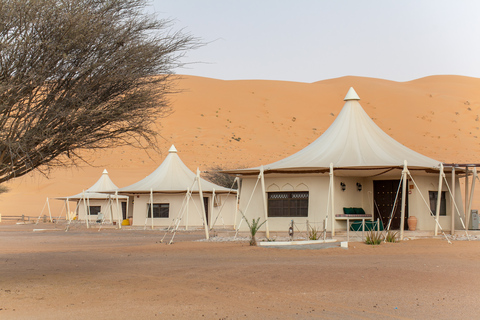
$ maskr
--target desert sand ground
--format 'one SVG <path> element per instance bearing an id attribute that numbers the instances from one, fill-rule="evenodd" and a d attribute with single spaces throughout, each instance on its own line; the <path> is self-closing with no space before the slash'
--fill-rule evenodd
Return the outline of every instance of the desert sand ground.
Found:
<path id="1" fill-rule="evenodd" d="M 195 241 L 203 238 L 201 232 L 182 233 L 171 246 L 158 242 L 165 233 L 161 231 L 122 229 L 122 230 L 74 227 L 67 232 L 60 226 L 55 230 L 51 224 L 28 225 L 0 224 L 0 319 L 290 319 L 476 319 L 480 313 L 479 293 L 480 280 L 478 276 L 480 241 L 454 241 L 451 245 L 442 239 L 414 240 L 370 246 L 357 242 L 349 242 L 349 248 L 305 249 L 301 250 L 255 247 L 250 247 L 247 242 L 215 242 Z M 32 231 L 46 228 L 50 231 Z"/>
<path id="2" fill-rule="evenodd" d="M 0 213 L 4 215 L 24 215 L 39 216 L 47 198 L 75 195 L 92 186 L 99 178 L 105 167 L 114 183 L 121 187 L 137 182 L 155 170 L 165 157 L 170 146 L 175 145 L 181 158 L 191 170 L 205 170 L 218 165 L 227 169 L 265 165 L 281 159 L 302 149 L 319 137 L 332 123 L 344 104 L 343 100 L 349 88 L 353 86 L 361 99 L 360 104 L 377 125 L 399 142 L 414 150 L 439 161 L 450 163 L 477 163 L 480 148 L 480 79 L 457 76 L 433 76 L 406 82 L 396 82 L 386 80 L 351 76 L 310 83 L 253 80 L 227 81 L 199 77 L 185 76 L 177 81 L 180 92 L 171 98 L 173 114 L 158 121 L 158 145 L 162 155 L 149 149 L 148 153 L 131 148 L 119 148 L 101 152 L 84 154 L 92 166 L 84 165 L 71 168 L 53 170 L 47 179 L 39 174 L 31 174 L 7 183 L 10 192 L 0 195 Z M 60 214 L 63 202 L 51 200 L 52 215 Z M 480 193 L 477 194 L 473 209 L 480 209 Z"/>

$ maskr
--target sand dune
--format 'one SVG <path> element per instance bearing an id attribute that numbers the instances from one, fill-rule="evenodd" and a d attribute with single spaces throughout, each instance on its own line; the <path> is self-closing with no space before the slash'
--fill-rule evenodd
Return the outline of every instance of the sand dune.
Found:
<path id="1" fill-rule="evenodd" d="M 198 166 L 202 171 L 217 165 L 230 168 L 268 164 L 302 149 L 321 135 L 333 121 L 343 106 L 343 99 L 349 87 L 353 86 L 361 98 L 360 103 L 372 119 L 388 134 L 411 149 L 443 162 L 476 163 L 480 148 L 480 79 L 457 76 L 433 76 L 406 82 L 397 82 L 378 79 L 351 76 L 310 83 L 253 80 L 227 81 L 199 77 L 185 76 L 178 80 L 178 87 L 182 92 L 172 97 L 173 114 L 157 123 L 160 131 L 159 146 L 165 153 L 145 152 L 130 148 L 120 148 L 88 154 L 92 166 L 58 169 L 51 172 L 48 179 L 38 174 L 31 174 L 8 183 L 9 192 L 0 196 L 0 212 L 4 215 L 24 214 L 34 216 L 40 214 L 47 197 L 74 195 L 91 186 L 100 176 L 103 169 L 107 168 L 113 181 L 120 187 L 133 183 L 151 173 L 163 160 L 170 145 L 174 143 L 183 161 L 194 171 Z M 61 201 L 51 201 L 53 214 L 60 214 Z"/>

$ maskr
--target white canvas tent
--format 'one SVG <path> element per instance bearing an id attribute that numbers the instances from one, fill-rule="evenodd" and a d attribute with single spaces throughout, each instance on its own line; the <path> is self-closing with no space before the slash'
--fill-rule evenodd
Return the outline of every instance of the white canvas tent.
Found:
<path id="1" fill-rule="evenodd" d="M 76 201 L 77 203 L 75 211 L 78 214 L 77 219 L 83 221 L 96 221 L 99 217 L 100 212 L 103 217 L 103 221 L 111 222 L 115 221 L 120 223 L 123 220 L 122 203 L 126 203 L 129 197 L 120 195 L 112 195 L 105 192 L 115 192 L 118 188 L 110 178 L 106 169 L 105 169 L 97 182 L 89 188 L 75 195 L 66 197 L 57 197 L 58 200 L 64 200 L 67 212 L 70 212 L 69 201 Z"/>
<path id="2" fill-rule="evenodd" d="M 291 220 L 295 219 L 299 224 L 304 224 L 307 220 L 322 223 L 327 220 L 326 228 L 334 233 L 336 228 L 345 230 L 347 222 L 341 216 L 344 208 L 356 207 L 361 208 L 373 218 L 379 215 L 377 194 L 381 185 L 391 181 L 395 187 L 393 194 L 398 194 L 400 180 L 405 181 L 402 187 L 402 217 L 394 215 L 394 219 L 400 219 L 399 227 L 402 231 L 408 214 L 417 216 L 419 230 L 433 230 L 437 224 L 431 215 L 429 206 L 425 202 L 433 192 L 438 192 L 438 176 L 443 170 L 441 162 L 422 155 L 397 142 L 377 126 L 359 104 L 360 99 L 354 89 L 350 88 L 344 100 L 344 107 L 329 128 L 316 140 L 307 147 L 288 157 L 269 165 L 252 168 L 223 171 L 227 173 L 242 175 L 240 210 L 249 210 L 248 218 L 254 218 L 255 213 L 263 212 L 262 218 L 267 219 L 266 230 L 287 230 Z M 456 214 L 452 210 L 439 218 L 440 225 L 451 228 L 458 219 L 451 219 Z M 457 189 L 452 197 L 446 197 L 446 202 L 451 204 L 455 202 L 460 211 L 463 210 L 460 191 Z M 301 203 L 302 208 L 288 208 L 295 213 L 289 215 L 288 210 L 275 208 L 282 205 L 279 199 L 291 207 Z M 447 192 L 448 187 L 444 183 L 439 192 Z M 279 216 L 271 215 L 277 209 L 283 212 Z M 458 175 L 451 180 L 458 184 Z M 398 197 L 393 207 L 400 204 Z M 291 197 L 299 197 L 304 201 L 296 200 Z M 258 185 L 257 181 L 261 181 L 261 189 Z M 390 186 L 387 193 L 392 194 Z M 246 194 L 253 194 L 250 199 Z M 409 183 L 407 192 L 407 177 Z"/>
<path id="3" fill-rule="evenodd" d="M 201 178 L 198 170 L 196 175 L 182 162 L 174 146 L 172 145 L 167 156 L 161 165 L 149 175 L 136 183 L 118 190 L 119 194 L 129 196 L 129 206 L 132 210 L 133 225 L 142 226 L 157 226 L 168 227 L 174 225 L 186 227 L 193 226 L 213 227 L 215 223 L 229 226 L 233 225 L 236 206 L 236 191 L 211 183 Z M 205 219 L 208 224 L 203 224 Z"/>

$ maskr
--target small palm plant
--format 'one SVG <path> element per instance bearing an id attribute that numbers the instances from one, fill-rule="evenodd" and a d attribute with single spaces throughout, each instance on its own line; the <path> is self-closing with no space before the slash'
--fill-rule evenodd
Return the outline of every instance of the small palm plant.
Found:
<path id="1" fill-rule="evenodd" d="M 256 246 L 257 244 L 255 236 L 257 232 L 264 223 L 266 223 L 267 220 L 266 220 L 261 223 L 259 223 L 260 219 L 260 217 L 255 220 L 256 219 L 252 219 L 252 223 L 250 223 L 241 210 L 239 210 L 241 214 L 245 220 L 249 228 L 251 236 L 250 245 L 252 246 Z"/>
<path id="2" fill-rule="evenodd" d="M 257 244 L 255 236 L 257 232 L 260 228 L 266 221 L 266 220 L 259 224 L 260 218 L 255 219 L 257 220 L 253 219 L 251 225 L 246 218 L 245 220 L 249 228 L 251 235 L 250 245 L 252 246 L 256 246 Z"/>

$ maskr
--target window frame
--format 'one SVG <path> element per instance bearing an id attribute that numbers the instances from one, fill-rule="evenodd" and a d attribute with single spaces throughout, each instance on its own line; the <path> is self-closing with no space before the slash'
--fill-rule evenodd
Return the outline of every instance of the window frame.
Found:
<path id="1" fill-rule="evenodd" d="M 88 214 L 91 215 L 99 215 L 97 214 L 101 213 L 101 206 L 99 205 L 89 205 L 88 208 Z M 91 212 L 95 212 L 96 210 L 96 213 L 93 213 Z M 93 211 L 92 208 L 95 208 Z"/>
<path id="2" fill-rule="evenodd" d="M 169 203 L 153 203 L 153 217 L 154 219 L 159 218 L 169 218 Z M 147 218 L 151 218 L 151 203 L 147 203 Z"/>
<path id="3" fill-rule="evenodd" d="M 436 216 L 436 208 L 438 195 L 438 191 L 429 191 L 429 201 L 431 213 L 434 216 Z M 440 212 L 439 216 L 447 216 L 446 192 L 447 191 L 441 191 L 441 192 Z"/>
<path id="4" fill-rule="evenodd" d="M 273 192 L 267 192 L 267 206 L 268 218 L 284 217 L 289 218 L 304 218 L 308 217 L 309 209 L 309 191 L 277 191 Z M 282 197 L 283 194 L 286 197 Z"/>

